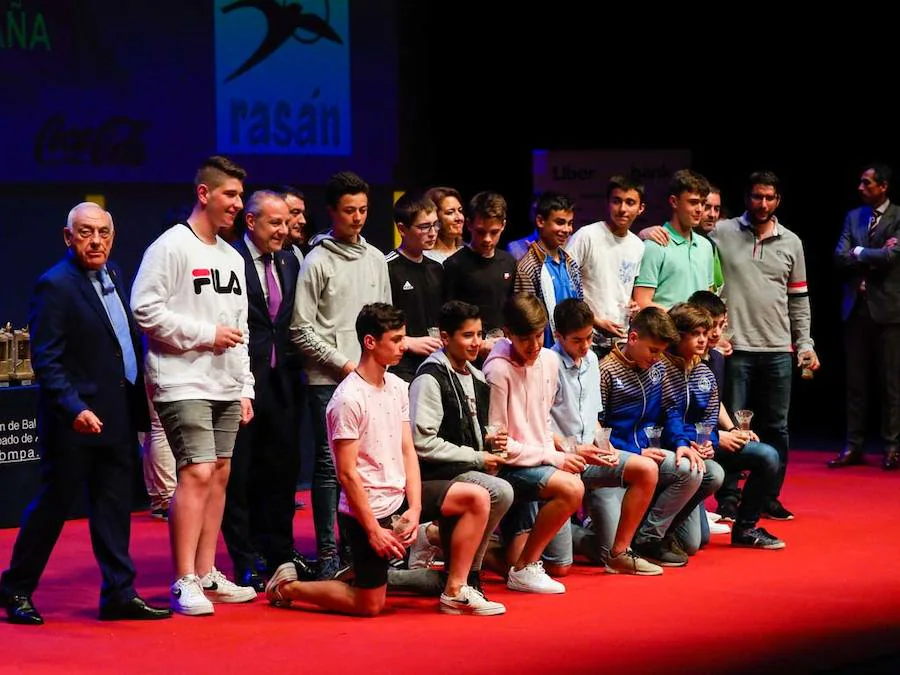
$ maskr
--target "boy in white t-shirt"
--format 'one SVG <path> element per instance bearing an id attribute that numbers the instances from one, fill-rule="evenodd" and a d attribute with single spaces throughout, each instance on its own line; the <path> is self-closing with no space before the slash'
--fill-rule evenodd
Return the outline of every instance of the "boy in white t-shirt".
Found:
<path id="1" fill-rule="evenodd" d="M 613 176 L 607 186 L 609 219 L 579 227 L 566 244 L 566 249 L 578 264 L 581 271 L 584 298 L 594 315 L 594 348 L 600 358 L 610 351 L 615 340 L 626 337 L 628 320 L 637 308 L 632 299 L 633 284 L 639 270 L 644 251 L 644 244 L 630 229 L 635 219 L 645 211 L 644 186 L 634 179 L 622 176 Z"/>

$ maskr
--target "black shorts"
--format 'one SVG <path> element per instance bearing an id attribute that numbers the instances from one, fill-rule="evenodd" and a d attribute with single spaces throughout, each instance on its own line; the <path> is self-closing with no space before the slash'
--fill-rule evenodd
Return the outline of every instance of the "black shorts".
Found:
<path id="1" fill-rule="evenodd" d="M 339 513 L 341 532 L 350 548 L 353 562 L 354 586 L 363 589 L 374 589 L 386 585 L 389 561 L 378 554 L 369 543 L 367 533 L 357 519 L 347 514 Z M 422 513 L 419 521 L 424 522 L 439 519 L 441 506 L 452 483 L 448 480 L 436 480 L 422 482 Z M 392 529 L 391 519 L 395 515 L 400 516 L 407 510 L 408 505 L 405 499 L 395 512 L 377 520 L 380 526 L 386 529 Z"/>

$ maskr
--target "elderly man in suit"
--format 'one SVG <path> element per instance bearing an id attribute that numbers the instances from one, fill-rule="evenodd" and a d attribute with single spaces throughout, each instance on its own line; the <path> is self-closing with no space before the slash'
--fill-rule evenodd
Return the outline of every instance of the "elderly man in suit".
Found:
<path id="1" fill-rule="evenodd" d="M 238 583 L 263 591 L 265 586 L 262 576 L 286 562 L 292 562 L 312 575 L 306 561 L 294 550 L 293 525 L 296 485 L 301 465 L 297 436 L 295 387 L 291 379 L 299 374 L 289 367 L 290 342 L 288 332 L 294 309 L 294 300 L 300 264 L 290 248 L 282 250 L 288 240 L 289 206 L 283 194 L 261 189 L 250 196 L 245 210 L 246 232 L 233 245 L 246 263 L 250 366 L 256 382 L 255 417 L 251 423 L 239 431 L 232 462 L 222 529 L 233 562 Z"/>
<path id="2" fill-rule="evenodd" d="M 30 600 L 61 532 L 72 501 L 87 480 L 91 543 L 102 574 L 100 620 L 168 618 L 171 612 L 146 605 L 134 589 L 135 568 L 129 554 L 130 518 L 134 465 L 137 455 L 137 430 L 148 430 L 149 422 L 141 364 L 141 344 L 129 307 L 119 268 L 107 259 L 115 236 L 111 215 L 95 203 L 80 203 L 70 211 L 63 234 L 70 253 L 39 279 L 31 304 L 29 319 L 33 344 L 33 362 L 40 391 L 38 415 L 43 484 L 37 496 L 27 508 L 9 566 L 0 579 L 0 595 L 11 623 L 41 625 L 43 618 Z"/>
<path id="3" fill-rule="evenodd" d="M 900 207 L 891 203 L 888 197 L 891 169 L 883 164 L 872 164 L 862 173 L 858 189 L 864 205 L 848 213 L 835 253 L 836 265 L 846 274 L 842 309 L 845 331 L 847 391 L 847 435 L 845 449 L 827 465 L 834 469 L 863 462 L 869 392 L 878 392 L 881 408 L 880 434 L 884 443 L 883 469 L 895 470 L 900 462 L 898 443 L 900 435 L 900 272 L 898 238 L 900 231 Z M 878 371 L 878 385 L 871 381 L 873 368 Z"/>

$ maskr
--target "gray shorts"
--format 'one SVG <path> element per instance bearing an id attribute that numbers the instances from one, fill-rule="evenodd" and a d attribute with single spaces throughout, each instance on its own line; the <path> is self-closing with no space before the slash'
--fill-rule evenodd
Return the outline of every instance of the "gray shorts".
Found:
<path id="1" fill-rule="evenodd" d="M 188 464 L 213 463 L 219 458 L 231 458 L 241 417 L 241 401 L 183 400 L 168 402 L 155 402 L 154 406 L 174 455 L 178 471 Z"/>

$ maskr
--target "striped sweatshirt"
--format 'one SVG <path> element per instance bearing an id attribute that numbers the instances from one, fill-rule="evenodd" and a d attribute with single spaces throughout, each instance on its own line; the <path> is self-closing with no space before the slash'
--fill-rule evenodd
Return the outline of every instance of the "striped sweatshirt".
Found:
<path id="1" fill-rule="evenodd" d="M 663 360 L 665 367 L 665 376 L 663 382 L 663 406 L 665 413 L 665 421 L 663 435 L 663 446 L 674 450 L 682 446 L 689 447 L 691 441 L 696 441 L 697 436 L 695 423 L 706 423 L 712 426 L 711 440 L 714 447 L 718 448 L 718 437 L 717 424 L 719 409 L 719 395 L 715 375 L 706 363 L 697 356 L 690 362 L 670 353 L 665 353 Z"/>
<path id="2" fill-rule="evenodd" d="M 611 428 L 611 444 L 617 449 L 638 454 L 649 445 L 644 429 L 649 425 L 663 425 L 663 383 L 666 365 L 660 360 L 647 369 L 642 370 L 622 353 L 617 345 L 600 363 L 601 394 L 604 408 L 601 418 L 603 425 Z"/>

